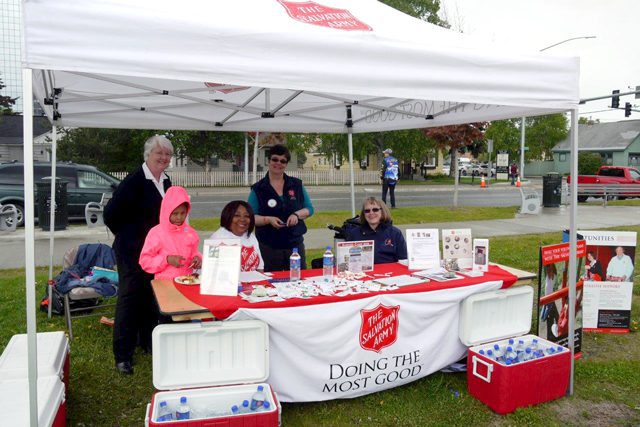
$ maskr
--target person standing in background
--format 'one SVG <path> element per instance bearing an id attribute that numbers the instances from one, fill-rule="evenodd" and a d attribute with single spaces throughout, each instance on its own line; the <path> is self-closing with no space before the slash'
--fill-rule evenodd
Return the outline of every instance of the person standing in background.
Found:
<path id="1" fill-rule="evenodd" d="M 516 178 L 518 174 L 518 167 L 515 161 L 513 162 L 512 162 L 509 168 L 509 172 L 511 179 L 511 184 L 512 186 L 515 185 Z"/>
<path id="2" fill-rule="evenodd" d="M 390 203 L 392 208 L 396 208 L 395 197 L 395 188 L 398 181 L 399 171 L 398 161 L 395 157 L 391 156 L 392 151 L 389 147 L 383 151 L 384 157 L 382 163 L 381 175 L 382 183 L 382 201 L 386 203 L 387 192 L 390 192 Z"/>

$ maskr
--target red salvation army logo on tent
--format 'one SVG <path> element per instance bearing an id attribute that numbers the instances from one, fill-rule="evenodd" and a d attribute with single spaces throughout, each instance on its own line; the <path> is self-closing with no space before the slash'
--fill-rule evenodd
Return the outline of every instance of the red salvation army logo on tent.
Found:
<path id="1" fill-rule="evenodd" d="M 293 2 L 282 0 L 278 0 L 281 5 L 286 9 L 290 17 L 298 21 L 308 24 L 349 31 L 359 30 L 360 31 L 372 31 L 371 27 L 354 17 L 348 10 L 329 7 L 317 3 L 312 1 L 300 2 Z"/>
<path id="2" fill-rule="evenodd" d="M 204 82 L 205 86 L 212 89 L 212 91 L 218 91 L 227 94 L 234 92 L 245 90 L 250 88 L 249 87 L 235 86 L 218 83 L 208 82 Z"/>
<path id="3" fill-rule="evenodd" d="M 372 310 L 361 310 L 361 314 L 362 322 L 360 330 L 360 345 L 364 350 L 374 351 L 379 353 L 382 349 L 391 345 L 396 342 L 399 323 L 399 312 L 400 306 L 394 306 L 390 307 L 380 304 Z"/>

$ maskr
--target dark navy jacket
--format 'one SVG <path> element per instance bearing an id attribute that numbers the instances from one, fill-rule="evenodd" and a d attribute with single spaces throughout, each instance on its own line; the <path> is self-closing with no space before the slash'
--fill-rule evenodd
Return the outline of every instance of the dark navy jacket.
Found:
<path id="1" fill-rule="evenodd" d="M 265 177 L 256 183 L 251 187 L 258 200 L 259 206 L 259 210 L 255 213 L 264 216 L 272 216 L 277 217 L 285 223 L 290 215 L 304 207 L 304 197 L 302 180 L 284 174 L 284 183 L 282 200 L 271 185 L 267 174 Z M 297 225 L 293 227 L 285 227 L 277 229 L 269 225 L 260 227 L 256 227 L 256 237 L 260 243 L 271 248 L 278 249 L 291 249 L 297 246 L 303 242 L 303 237 L 307 230 L 307 228 L 303 220 L 299 220 Z M 273 206 L 268 206 L 271 200 Z"/>
<path id="2" fill-rule="evenodd" d="M 374 240 L 375 246 L 374 263 L 377 264 L 397 262 L 401 259 L 407 259 L 407 246 L 401 230 L 395 227 L 389 222 L 385 223 L 380 223 L 374 232 L 368 224 L 356 226 L 354 225 L 348 227 L 345 231 L 346 241 L 353 241 Z"/>

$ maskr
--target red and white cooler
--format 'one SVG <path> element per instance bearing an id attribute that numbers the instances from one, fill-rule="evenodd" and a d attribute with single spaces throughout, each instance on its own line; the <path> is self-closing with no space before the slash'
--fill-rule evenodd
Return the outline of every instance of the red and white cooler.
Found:
<path id="1" fill-rule="evenodd" d="M 66 423 L 66 403 L 64 390 L 64 385 L 58 376 L 39 377 L 37 384 L 38 427 L 64 427 Z M 2 414 L 2 425 L 14 427 L 30 426 L 29 419 L 30 408 L 29 401 L 29 383 L 27 378 L 13 379 L 2 379 L 0 383 L 0 414 Z"/>
<path id="2" fill-rule="evenodd" d="M 549 348 L 557 349 L 558 345 L 533 335 L 524 335 L 530 331 L 533 306 L 533 289 L 527 285 L 469 296 L 462 304 L 459 335 L 462 342 L 469 347 L 467 362 L 467 377 L 469 393 L 501 415 L 512 412 L 519 408 L 537 404 L 559 398 L 565 395 L 569 384 L 571 352 L 563 346 L 562 351 L 542 357 L 507 365 L 487 357 L 485 352 L 497 344 L 503 349 L 508 345 L 509 337 L 529 343 L 534 339 L 538 339 L 538 348 L 543 351 Z"/>
<path id="3" fill-rule="evenodd" d="M 252 427 L 279 426 L 281 409 L 275 393 L 266 381 L 269 375 L 269 339 L 267 323 L 255 320 L 241 321 L 209 322 L 159 325 L 153 330 L 153 384 L 159 391 L 152 396 L 145 419 L 145 426 L 178 426 L 201 427 L 207 426 Z M 265 402 L 269 402 L 269 409 L 245 413 L 231 414 L 232 405 L 241 406 L 244 399 L 250 401 L 259 384 L 264 388 Z M 176 420 L 175 412 L 183 395 L 192 413 L 189 420 Z M 173 421 L 158 421 L 160 405 L 164 400 L 174 415 Z"/>
<path id="4" fill-rule="evenodd" d="M 37 357 L 38 377 L 53 376 L 57 376 L 64 382 L 66 391 L 68 394 L 69 386 L 70 351 L 69 342 L 64 332 L 59 331 L 57 332 L 49 332 L 37 333 Z M 19 334 L 12 337 L 0 357 L 0 379 L 24 379 L 28 378 L 28 359 L 27 334 Z"/>

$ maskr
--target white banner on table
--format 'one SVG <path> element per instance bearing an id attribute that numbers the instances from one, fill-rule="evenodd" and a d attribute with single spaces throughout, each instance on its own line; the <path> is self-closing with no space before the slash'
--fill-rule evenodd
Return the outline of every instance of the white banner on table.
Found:
<path id="1" fill-rule="evenodd" d="M 448 260 L 455 260 L 460 269 L 472 269 L 472 234 L 471 229 L 466 229 L 442 229 L 442 249 L 443 259 Z"/>
<path id="2" fill-rule="evenodd" d="M 204 241 L 200 291 L 202 295 L 236 296 L 238 292 L 241 264 L 241 253 L 242 247 L 240 239 L 208 239 Z"/>
<path id="3" fill-rule="evenodd" d="M 489 264 L 489 239 L 473 239 L 473 265 L 472 270 L 475 271 L 487 272 Z"/>
<path id="4" fill-rule="evenodd" d="M 338 242 L 336 246 L 336 272 L 341 273 L 348 271 L 354 273 L 359 273 L 365 271 L 373 271 L 374 267 L 374 254 L 375 242 L 371 240 Z"/>
<path id="5" fill-rule="evenodd" d="M 408 266 L 410 270 L 420 270 L 440 267 L 439 238 L 439 229 L 406 229 L 406 238 L 408 257 L 409 262 Z"/>
<path id="6" fill-rule="evenodd" d="M 232 315 L 229 320 L 259 319 L 269 324 L 270 358 L 269 383 L 278 392 L 279 400 L 287 402 L 320 401 L 355 397 L 391 388 L 411 382 L 437 371 L 463 357 L 467 350 L 458 337 L 460 302 L 472 294 L 500 289 L 502 281 L 492 281 L 476 285 L 430 292 L 378 295 L 363 299 L 308 306 L 262 309 L 242 308 Z"/>

